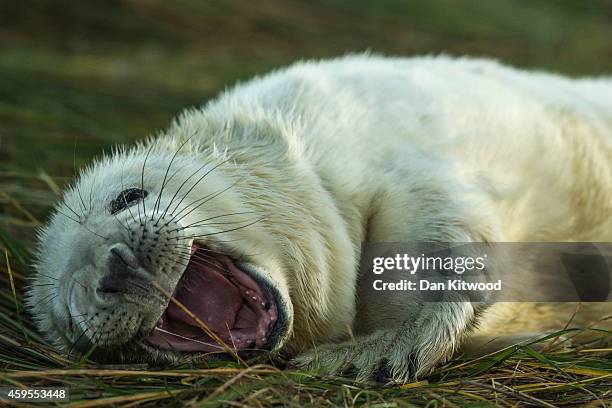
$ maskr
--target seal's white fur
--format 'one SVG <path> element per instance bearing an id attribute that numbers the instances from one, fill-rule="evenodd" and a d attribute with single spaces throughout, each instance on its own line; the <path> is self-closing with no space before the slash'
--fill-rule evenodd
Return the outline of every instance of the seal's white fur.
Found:
<path id="1" fill-rule="evenodd" d="M 545 73 L 521 71 L 486 60 L 435 57 L 396 59 L 363 55 L 327 61 L 301 63 L 233 88 L 199 110 L 186 111 L 161 137 L 153 141 L 152 167 L 166 168 L 169 157 L 188 136 L 195 135 L 181 153 L 184 167 L 229 156 L 236 165 L 212 178 L 221 187 L 237 179 L 236 192 L 201 211 L 205 214 L 228 208 L 266 211 L 264 224 L 228 234 L 240 253 L 265 253 L 249 260 L 265 269 L 290 297 L 293 310 L 293 330 L 284 347 L 293 352 L 316 348 L 295 361 L 305 365 L 321 364 L 331 370 L 340 370 L 353 363 L 362 379 L 383 365 L 396 380 L 427 371 L 436 363 L 450 356 L 474 323 L 480 307 L 449 298 L 449 303 L 368 305 L 356 302 L 357 267 L 362 242 L 457 241 L 612 241 L 612 79 L 573 80 Z M 128 177 L 136 178 L 148 145 L 107 158 L 84 175 L 79 184 L 103 204 L 118 194 L 126 162 Z M 43 237 L 42 269 L 54 272 L 63 268 L 62 251 L 71 251 L 70 243 L 61 246 L 63 229 L 70 230 L 69 222 L 56 217 Z M 45 291 L 34 289 L 32 303 L 42 322 L 49 322 L 48 312 L 36 309 Z M 80 205 L 74 190 L 65 198 L 74 208 Z M 159 180 L 146 176 L 152 192 L 159 192 Z M 202 196 L 214 189 L 195 192 Z"/>

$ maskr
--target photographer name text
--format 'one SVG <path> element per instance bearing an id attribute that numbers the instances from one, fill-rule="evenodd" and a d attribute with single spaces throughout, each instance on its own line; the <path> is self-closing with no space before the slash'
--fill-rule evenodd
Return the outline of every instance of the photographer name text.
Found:
<path id="1" fill-rule="evenodd" d="M 406 279 L 392 282 L 386 282 L 380 279 L 373 280 L 373 289 L 377 291 L 445 291 L 449 290 L 454 291 L 502 291 L 502 284 L 501 280 L 494 282 L 470 282 L 459 279 L 450 279 L 444 282 L 440 282 L 421 279 L 418 282 L 407 280 Z"/>

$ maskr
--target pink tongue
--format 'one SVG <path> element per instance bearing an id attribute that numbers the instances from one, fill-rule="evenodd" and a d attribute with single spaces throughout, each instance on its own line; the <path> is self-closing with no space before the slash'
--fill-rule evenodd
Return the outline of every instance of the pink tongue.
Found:
<path id="1" fill-rule="evenodd" d="M 226 334 L 234 326 L 236 317 L 243 302 L 241 294 L 238 288 L 219 272 L 211 267 L 198 267 L 206 270 L 206 273 L 190 273 L 188 277 L 183 283 L 183 288 L 178 291 L 176 299 L 215 332 L 221 334 Z M 168 316 L 172 319 L 197 328 L 198 332 L 203 333 L 196 321 L 185 313 L 173 303 L 170 304 L 167 310 Z"/>

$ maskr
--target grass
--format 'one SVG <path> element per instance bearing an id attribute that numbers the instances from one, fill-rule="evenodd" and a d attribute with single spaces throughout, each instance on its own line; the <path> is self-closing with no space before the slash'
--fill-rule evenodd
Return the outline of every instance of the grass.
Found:
<path id="1" fill-rule="evenodd" d="M 612 397 L 612 346 L 609 332 L 592 330 L 585 335 L 579 346 L 574 348 L 559 347 L 545 353 L 536 352 L 531 346 L 515 346 L 483 358 L 467 360 L 459 358 L 437 369 L 431 377 L 404 385 L 384 387 L 374 384 L 353 384 L 350 379 L 322 376 L 314 372 L 284 370 L 271 366 L 219 362 L 197 367 L 189 365 L 157 369 L 140 366 L 108 367 L 85 361 L 69 361 L 47 345 L 24 315 L 20 297 L 9 289 L 0 293 L 0 361 L 4 369 L 0 373 L 0 383 L 4 385 L 61 386 L 70 388 L 72 405 L 80 407 L 114 405 L 126 406 L 163 404 L 170 406 L 181 406 L 187 402 L 202 406 L 357 406 L 361 405 L 385 407 L 424 406 L 472 406 L 476 407 L 528 405 L 541 406 L 608 406 Z M 4 277 L 12 276 L 16 287 L 23 287 L 23 275 L 9 268 L 11 257 L 4 267 Z M 546 342 L 575 334 L 576 329 L 565 329 L 542 339 Z"/>
<path id="2" fill-rule="evenodd" d="M 478 360 L 456 359 L 436 371 L 430 378 L 400 386 L 385 387 L 268 366 L 243 367 L 231 362 L 199 367 L 185 366 L 156 369 L 137 366 L 121 370 L 85 361 L 69 361 L 48 346 L 36 331 L 21 301 L 35 240 L 35 229 L 43 223 L 59 191 L 73 176 L 77 169 L 115 143 L 128 143 L 162 128 L 181 108 L 198 105 L 233 83 L 301 58 L 332 56 L 365 49 L 392 54 L 447 53 L 496 57 L 519 66 L 554 70 L 573 75 L 598 75 L 612 72 L 612 5 L 608 0 L 492 0 L 480 3 L 469 0 L 434 0 L 423 2 L 345 0 L 323 1 L 173 1 L 138 0 L 74 2 L 34 0 L 0 3 L 0 251 L 0 385 L 63 385 L 71 388 L 71 403 L 76 406 L 117 405 L 123 406 L 190 403 L 203 406 L 431 406 L 610 406 L 612 395 L 612 342 L 610 332 L 587 330 L 575 348 L 552 347 L 545 354 L 521 345 Z M 543 341 L 563 346 L 559 337 L 576 333 L 570 327 Z"/>

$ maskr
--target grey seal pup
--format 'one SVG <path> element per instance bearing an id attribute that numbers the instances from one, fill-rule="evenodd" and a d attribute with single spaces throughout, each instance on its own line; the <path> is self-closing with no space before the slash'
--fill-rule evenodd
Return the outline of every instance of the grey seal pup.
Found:
<path id="1" fill-rule="evenodd" d="M 517 70 L 492 61 L 443 57 L 390 58 L 362 55 L 323 61 L 304 62 L 237 86 L 198 109 L 185 110 L 162 135 L 127 148 L 121 147 L 91 164 L 67 190 L 40 234 L 35 276 L 27 302 L 41 330 L 65 352 L 94 350 L 92 357 L 111 362 L 140 361 L 158 363 L 204 358 L 221 353 L 248 355 L 250 350 L 292 355 L 294 364 L 339 374 L 351 366 L 360 380 L 383 374 L 397 382 L 424 375 L 454 354 L 479 321 L 489 321 L 496 306 L 449 293 L 443 302 L 428 303 L 419 298 L 389 296 L 385 301 L 369 303 L 360 295 L 359 264 L 363 242 L 431 242 L 612 241 L 612 80 L 572 80 L 555 75 Z M 503 264 L 490 267 L 503 273 Z M 508 313 L 513 305 L 500 305 Z"/>

